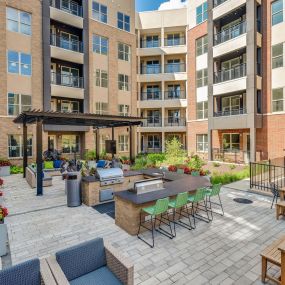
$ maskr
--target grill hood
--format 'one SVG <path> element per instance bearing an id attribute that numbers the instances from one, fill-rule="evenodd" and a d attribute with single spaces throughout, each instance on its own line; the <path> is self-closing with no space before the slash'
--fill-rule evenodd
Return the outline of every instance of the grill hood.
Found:
<path id="1" fill-rule="evenodd" d="M 104 181 L 113 179 L 118 178 L 122 178 L 123 176 L 123 172 L 121 168 L 116 168 L 102 169 L 98 168 L 100 169 L 97 169 L 97 177 L 101 180 L 99 181 Z"/>

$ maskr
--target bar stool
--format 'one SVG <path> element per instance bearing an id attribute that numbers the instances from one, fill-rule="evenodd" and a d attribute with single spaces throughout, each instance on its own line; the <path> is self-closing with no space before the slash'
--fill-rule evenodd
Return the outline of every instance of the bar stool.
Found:
<path id="1" fill-rule="evenodd" d="M 188 192 L 183 192 L 185 193 L 179 193 L 176 198 L 175 200 L 170 201 L 168 205 L 170 207 L 169 208 L 173 209 L 173 215 L 174 233 L 174 237 L 176 237 L 176 224 L 181 226 L 190 230 L 193 229 L 192 227 L 190 218 L 191 214 L 189 211 L 189 208 L 187 207 L 188 201 L 188 196 L 189 198 Z M 189 224 L 186 223 L 181 220 L 182 217 L 188 218 Z M 175 220 L 176 214 L 176 212 L 179 212 L 179 215 L 178 220 Z M 180 211 L 177 210 L 181 209 L 180 210 Z"/>
<path id="2" fill-rule="evenodd" d="M 137 236 L 138 238 L 147 244 L 152 248 L 154 247 L 154 232 L 155 230 L 169 238 L 172 239 L 174 236 L 172 232 L 171 222 L 169 217 L 168 210 L 169 198 L 167 197 L 168 198 L 158 199 L 156 202 L 154 206 L 146 207 L 147 208 L 142 208 L 140 212 L 140 222 L 138 231 Z M 142 227 L 152 232 L 152 245 L 140 236 L 140 231 L 141 227 Z M 142 214 L 145 213 L 150 216 L 151 228 L 148 228 L 145 224 L 149 222 L 147 221 L 142 221 Z M 170 232 L 167 231 L 161 228 L 161 223 L 165 224 L 166 225 L 170 228 Z M 158 221 L 159 222 L 158 229 L 156 227 L 156 221 Z"/>
<path id="3" fill-rule="evenodd" d="M 213 220 L 213 213 L 219 214 L 222 216 L 224 216 L 224 212 L 220 196 L 220 192 L 222 185 L 221 183 L 217 184 L 214 184 L 211 188 L 207 189 L 206 194 L 206 201 L 207 207 L 210 211 L 211 215 L 211 220 Z M 212 204 L 219 206 L 220 206 L 222 213 L 218 213 L 212 210 Z M 214 202 L 210 199 L 213 197 L 218 197 L 219 201 L 220 202 Z M 208 206 L 208 202 L 210 206 L 209 208 Z"/>

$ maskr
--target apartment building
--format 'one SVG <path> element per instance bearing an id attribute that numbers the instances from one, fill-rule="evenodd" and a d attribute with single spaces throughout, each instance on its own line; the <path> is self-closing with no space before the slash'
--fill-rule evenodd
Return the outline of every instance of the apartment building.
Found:
<path id="1" fill-rule="evenodd" d="M 2 76 L 1 85 L 1 105 L 0 114 L 2 118 L 0 126 L 1 136 L 1 143 L 0 156 L 18 160 L 22 158 L 22 146 L 21 127 L 14 125 L 12 121 L 20 112 L 30 109 L 39 109 L 75 113 L 79 112 L 128 116 L 137 114 L 136 107 L 136 46 L 135 23 L 135 8 L 133 0 L 118 0 L 113 3 L 101 0 L 96 1 L 68 0 L 37 0 L 19 1 L 7 0 L 0 3 L 2 41 L 1 46 L 1 64 L 0 71 Z M 95 148 L 94 134 L 92 129 L 73 126 L 47 126 L 43 127 L 44 144 L 43 149 L 57 149 L 65 156 L 73 156 L 74 152 L 82 156 L 85 150 Z M 115 129 L 114 137 L 117 141 L 117 149 L 119 154 L 129 154 L 129 128 Z M 112 130 L 100 130 L 100 152 L 104 151 L 105 145 L 105 140 L 112 138 Z M 30 134 L 28 144 L 30 148 L 29 156 L 33 158 L 35 141 L 33 128 L 29 127 Z"/>
<path id="2" fill-rule="evenodd" d="M 176 136 L 186 148 L 187 142 L 186 129 L 187 89 L 187 74 L 186 70 L 187 62 L 187 8 L 182 9 L 154 11 L 139 13 L 137 14 L 136 23 L 137 49 L 137 84 L 138 96 L 137 106 L 139 115 L 145 118 L 143 126 L 138 129 L 138 152 L 161 152 L 165 151 L 165 141 Z"/>

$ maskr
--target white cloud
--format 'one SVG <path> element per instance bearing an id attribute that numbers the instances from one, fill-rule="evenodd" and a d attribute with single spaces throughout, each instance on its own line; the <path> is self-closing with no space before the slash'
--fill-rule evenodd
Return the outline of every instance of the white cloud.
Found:
<path id="1" fill-rule="evenodd" d="M 176 9 L 183 8 L 187 6 L 187 1 L 182 2 L 181 0 L 169 0 L 169 1 L 162 3 L 158 9 L 159 10 L 163 10 Z"/>

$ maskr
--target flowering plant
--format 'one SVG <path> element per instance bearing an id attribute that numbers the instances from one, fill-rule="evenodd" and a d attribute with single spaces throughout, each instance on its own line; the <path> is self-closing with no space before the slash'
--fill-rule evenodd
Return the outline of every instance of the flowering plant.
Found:
<path id="1" fill-rule="evenodd" d="M 0 160 L 0 167 L 9 166 L 11 166 L 11 164 L 9 160 L 1 159 Z"/>
<path id="2" fill-rule="evenodd" d="M 3 192 L 1 190 L 0 192 L 0 197 L 2 197 L 3 196 Z"/>
<path id="3" fill-rule="evenodd" d="M 0 187 L 3 186 L 4 182 L 4 180 L 0 178 Z"/>
<path id="4" fill-rule="evenodd" d="M 4 207 L 3 208 L 0 204 L 0 223 L 4 223 L 4 219 L 7 215 L 8 217 L 8 209 Z"/>
<path id="5" fill-rule="evenodd" d="M 173 165 L 170 165 L 168 168 L 168 170 L 172 172 L 176 172 L 177 171 L 177 167 Z"/>

